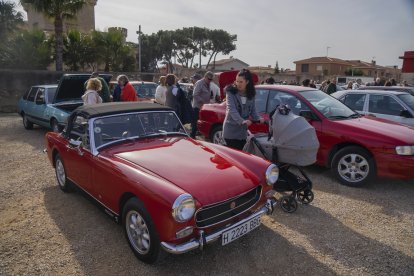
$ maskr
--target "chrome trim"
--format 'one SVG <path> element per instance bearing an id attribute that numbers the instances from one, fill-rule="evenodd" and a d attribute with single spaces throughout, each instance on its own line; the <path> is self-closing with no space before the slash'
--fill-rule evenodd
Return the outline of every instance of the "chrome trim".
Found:
<path id="1" fill-rule="evenodd" d="M 261 207 L 258 211 L 254 213 L 240 221 L 234 224 L 226 226 L 222 229 L 216 232 L 207 235 L 206 236 L 202 230 L 199 233 L 199 237 L 191 240 L 185 243 L 180 244 L 176 245 L 171 243 L 165 242 L 161 242 L 162 248 L 169 253 L 174 254 L 182 254 L 187 252 L 198 248 L 201 250 L 208 244 L 214 242 L 219 239 L 224 232 L 232 228 L 236 227 L 257 216 L 260 216 L 266 214 L 268 215 L 272 213 L 277 203 L 276 198 L 271 198 L 266 201 L 265 205 Z"/>
<path id="2" fill-rule="evenodd" d="M 216 205 L 219 205 L 224 203 L 228 201 L 229 202 L 243 196 L 248 193 L 249 193 L 253 190 L 255 190 L 259 187 L 255 187 L 255 188 L 242 194 L 241 194 L 230 199 L 224 200 L 223 201 L 212 204 L 206 207 L 202 207 L 202 208 L 196 210 L 195 215 L 194 213 L 195 220 L 196 226 L 197 224 L 197 216 L 198 212 L 204 210 L 216 207 Z M 248 209 L 245 210 L 233 216 L 221 221 L 201 227 L 197 226 L 200 229 L 204 229 L 224 222 L 224 221 L 233 219 L 233 218 L 245 213 L 250 210 Z M 252 206 L 253 206 L 259 201 L 262 196 L 263 192 L 263 187 L 261 187 L 260 192 L 258 199 Z M 223 214 L 225 213 L 220 213 Z"/>

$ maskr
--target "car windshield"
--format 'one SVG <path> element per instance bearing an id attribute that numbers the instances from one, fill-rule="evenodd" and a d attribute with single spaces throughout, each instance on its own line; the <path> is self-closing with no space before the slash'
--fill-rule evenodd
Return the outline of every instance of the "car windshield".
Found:
<path id="1" fill-rule="evenodd" d="M 398 98 L 402 100 L 407 106 L 413 110 L 414 110 L 414 97 L 413 95 L 405 94 L 401 94 L 397 96 L 399 97 Z"/>
<path id="2" fill-rule="evenodd" d="M 48 93 L 47 102 L 48 104 L 52 103 L 55 96 L 57 87 L 50 87 L 48 88 L 47 89 L 47 95 Z"/>
<path id="3" fill-rule="evenodd" d="M 354 116 L 358 116 L 358 114 L 344 104 L 338 100 L 334 98 L 319 90 L 308 90 L 306 91 L 299 92 L 303 97 L 328 119 L 339 119 L 350 118 Z"/>
<path id="4" fill-rule="evenodd" d="M 188 135 L 175 113 L 171 111 L 159 111 L 149 112 L 143 112 L 112 115 L 107 117 L 97 118 L 93 120 L 93 134 L 96 148 L 98 149 L 104 146 L 125 141 L 133 140 L 141 138 L 154 136 L 181 135 Z"/>
<path id="5" fill-rule="evenodd" d="M 140 83 L 136 84 L 133 84 L 133 86 L 137 92 L 139 98 L 155 98 L 155 94 L 157 86 L 157 84 L 153 83 Z"/>

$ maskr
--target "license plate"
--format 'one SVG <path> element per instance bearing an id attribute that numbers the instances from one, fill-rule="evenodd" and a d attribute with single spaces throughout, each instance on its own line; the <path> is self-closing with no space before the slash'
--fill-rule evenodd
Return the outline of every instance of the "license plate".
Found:
<path id="1" fill-rule="evenodd" d="M 259 215 L 257 216 L 252 218 L 244 223 L 222 233 L 222 244 L 223 246 L 243 236 L 258 227 L 261 223 L 261 216 Z"/>

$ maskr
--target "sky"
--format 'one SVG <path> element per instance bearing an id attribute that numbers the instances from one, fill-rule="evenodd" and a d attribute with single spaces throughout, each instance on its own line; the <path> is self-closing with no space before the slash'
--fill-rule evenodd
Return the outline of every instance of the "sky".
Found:
<path id="1" fill-rule="evenodd" d="M 185 0 L 98 0 L 95 9 L 95 29 L 105 32 L 108 27 L 123 27 L 128 29 L 128 41 L 137 42 L 138 25 L 141 25 L 141 31 L 145 34 L 151 34 L 163 30 L 174 30 L 193 26 L 224 30 L 231 34 L 237 35 L 236 50 L 226 56 L 218 55 L 216 59 L 234 57 L 252 66 L 275 66 L 277 61 L 280 68 L 295 69 L 294 61 L 315 57 L 326 56 L 348 60 L 376 61 L 377 65 L 402 67 L 402 60 L 398 57 L 404 55 L 404 51 L 414 51 L 414 0 L 262 0 L 211 0 L 207 1 Z M 18 4 L 18 11 L 23 11 L 18 0 L 7 0 Z"/>

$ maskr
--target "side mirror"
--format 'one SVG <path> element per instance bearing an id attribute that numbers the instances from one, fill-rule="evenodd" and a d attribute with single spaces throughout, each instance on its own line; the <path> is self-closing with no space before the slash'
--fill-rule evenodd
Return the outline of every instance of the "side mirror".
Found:
<path id="1" fill-rule="evenodd" d="M 401 110 L 401 111 L 399 115 L 400 116 L 407 118 L 413 118 L 412 114 L 407 110 Z"/>
<path id="2" fill-rule="evenodd" d="M 312 120 L 317 121 L 320 119 L 316 116 L 316 114 L 310 110 L 302 110 L 299 112 L 299 116 L 301 116 L 308 120 Z"/>

